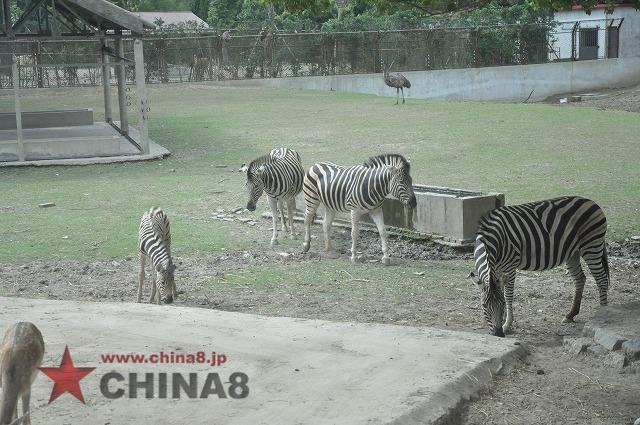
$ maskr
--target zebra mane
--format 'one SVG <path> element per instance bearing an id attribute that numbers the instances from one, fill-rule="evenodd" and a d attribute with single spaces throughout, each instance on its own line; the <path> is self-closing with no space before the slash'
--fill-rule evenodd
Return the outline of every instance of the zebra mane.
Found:
<path id="1" fill-rule="evenodd" d="M 375 167 L 384 164 L 392 166 L 399 164 L 408 171 L 410 171 L 410 163 L 406 158 L 399 154 L 382 154 L 370 158 L 362 164 L 366 167 Z"/>
<path id="2" fill-rule="evenodd" d="M 267 163 L 271 161 L 271 159 L 270 154 L 265 154 L 255 159 L 248 165 L 247 170 L 248 173 L 252 172 L 258 167 Z"/>

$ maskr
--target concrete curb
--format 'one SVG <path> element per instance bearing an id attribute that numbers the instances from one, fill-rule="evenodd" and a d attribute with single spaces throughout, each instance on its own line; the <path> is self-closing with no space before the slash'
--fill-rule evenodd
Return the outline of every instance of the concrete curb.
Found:
<path id="1" fill-rule="evenodd" d="M 457 425 L 460 421 L 460 416 L 466 404 L 481 391 L 491 386 L 494 376 L 501 374 L 506 367 L 510 367 L 521 361 L 529 354 L 529 350 L 521 344 L 516 345 L 514 340 L 514 349 L 499 357 L 485 361 L 478 365 L 463 377 L 445 386 L 439 394 L 427 402 L 418 406 L 412 411 L 389 423 L 395 425 L 417 425 L 421 424 L 440 425 Z"/>

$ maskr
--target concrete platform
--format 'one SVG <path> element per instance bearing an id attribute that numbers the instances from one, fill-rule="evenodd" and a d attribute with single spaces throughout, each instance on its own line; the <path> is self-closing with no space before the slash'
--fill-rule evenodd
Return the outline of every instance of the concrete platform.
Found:
<path id="1" fill-rule="evenodd" d="M 150 153 L 142 155 L 136 146 L 123 136 L 109 124 L 95 121 L 92 125 L 82 125 L 63 127 L 27 128 L 23 130 L 23 136 L 26 161 L 18 161 L 17 140 L 16 130 L 0 130 L 0 167 L 14 166 L 81 165 L 147 160 L 160 158 L 170 155 L 169 151 L 163 147 L 150 140 Z M 135 127 L 129 126 L 129 135 L 135 140 L 139 139 L 138 132 Z"/>
<path id="2" fill-rule="evenodd" d="M 619 350 L 631 360 L 636 360 L 640 359 L 640 302 L 633 302 L 625 304 L 614 304 L 603 307 L 599 307 L 592 319 L 585 323 L 583 330 L 585 336 L 593 337 L 595 342 L 610 351 L 617 351 Z"/>
<path id="3" fill-rule="evenodd" d="M 488 384 L 492 376 L 506 364 L 523 355 L 523 349 L 512 340 L 476 334 L 389 325 L 344 323 L 277 317 L 268 317 L 203 309 L 128 303 L 90 303 L 12 298 L 0 298 L 0 328 L 5 329 L 11 323 L 22 320 L 34 322 L 44 334 L 46 350 L 43 366 L 59 366 L 65 345 L 69 347 L 75 366 L 97 368 L 80 382 L 86 405 L 67 394 L 47 406 L 53 383 L 41 373 L 35 381 L 32 394 L 33 424 L 108 423 L 112 425 L 136 423 L 171 424 L 185 423 L 210 424 L 370 424 L 374 423 L 427 424 L 443 421 L 466 399 Z M 159 399 L 156 386 L 153 398 L 145 399 L 143 390 L 139 390 L 138 398 L 107 399 L 100 391 L 100 379 L 113 370 L 125 376 L 124 382 L 111 381 L 110 387 L 128 389 L 129 372 L 139 372 L 143 381 L 145 372 L 161 373 L 197 372 L 199 392 L 208 373 L 217 372 L 226 389 L 232 372 L 244 372 L 249 378 L 249 396 L 243 399 L 223 398 L 211 394 L 208 399 L 171 399 L 171 386 L 169 382 L 169 398 Z M 224 353 L 229 360 L 222 366 L 191 364 L 101 364 L 101 353 L 180 353 L 211 352 Z"/>

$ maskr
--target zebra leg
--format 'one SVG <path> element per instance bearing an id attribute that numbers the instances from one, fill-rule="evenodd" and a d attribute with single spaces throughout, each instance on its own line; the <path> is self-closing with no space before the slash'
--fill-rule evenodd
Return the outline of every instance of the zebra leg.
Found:
<path id="1" fill-rule="evenodd" d="M 30 391 L 31 391 L 30 387 L 22 394 L 21 401 L 22 399 L 22 404 L 23 418 L 21 423 L 24 425 L 31 425 L 30 414 Z"/>
<path id="2" fill-rule="evenodd" d="M 359 235 L 360 225 L 360 218 L 362 214 L 361 212 L 356 210 L 351 210 L 351 222 L 352 226 L 351 235 L 352 239 L 351 256 L 351 262 L 355 264 L 357 261 L 357 255 L 356 257 L 357 249 L 357 240 Z"/>
<path id="3" fill-rule="evenodd" d="M 139 280 L 137 296 L 137 301 L 139 304 L 142 300 L 142 296 L 143 284 L 145 275 L 145 271 L 144 269 L 145 265 L 146 255 L 143 253 L 139 251 L 138 253 L 139 267 Z"/>
<path id="4" fill-rule="evenodd" d="M 504 287 L 504 291 L 506 306 L 506 317 L 505 321 L 503 325 L 503 332 L 505 333 L 509 331 L 513 321 L 513 298 L 514 294 L 515 270 L 506 277 L 506 281 Z"/>
<path id="5" fill-rule="evenodd" d="M 294 226 L 294 215 L 293 211 L 295 206 L 295 199 L 291 198 L 288 202 L 287 200 L 287 214 L 289 222 L 290 232 L 290 239 L 294 240 L 295 239 Z"/>
<path id="6" fill-rule="evenodd" d="M 273 232 L 271 241 L 271 245 L 273 246 L 278 244 L 277 237 L 277 230 L 278 214 L 278 210 L 277 206 L 278 202 L 275 198 L 270 197 L 268 198 L 272 213 L 273 228 Z"/>
<path id="7" fill-rule="evenodd" d="M 607 294 L 610 282 L 610 276 L 608 262 L 608 257 L 605 245 L 603 244 L 600 251 L 596 253 L 585 253 L 583 256 L 588 267 L 597 284 L 599 292 L 599 299 L 600 305 L 607 305 L 608 303 Z"/>
<path id="8" fill-rule="evenodd" d="M 586 281 L 586 277 L 582 269 L 580 262 L 580 254 L 577 252 L 566 261 L 567 269 L 571 275 L 574 281 L 575 289 L 574 297 L 572 307 L 569 313 L 563 318 L 562 323 L 568 323 L 573 322 L 574 317 L 579 314 L 585 281 Z"/>
<path id="9" fill-rule="evenodd" d="M 279 201 L 278 204 L 278 208 L 280 212 L 281 218 L 281 228 L 283 232 L 289 231 L 286 224 L 284 208 L 284 203 L 283 201 Z"/>
<path id="10" fill-rule="evenodd" d="M 382 248 L 382 253 L 383 255 L 381 260 L 384 265 L 390 265 L 390 260 L 388 254 L 387 239 L 382 208 L 380 207 L 376 209 L 369 212 L 370 216 L 375 223 L 379 232 Z"/>
<path id="11" fill-rule="evenodd" d="M 152 282 L 151 286 L 152 288 L 152 292 L 149 301 L 149 302 L 153 304 L 156 293 L 157 285 L 157 273 L 155 267 L 152 263 Z M 160 295 L 158 292 L 158 297 L 159 299 Z"/>
<path id="12" fill-rule="evenodd" d="M 310 248 L 311 230 L 311 223 L 312 223 L 319 205 L 319 204 L 312 205 L 306 205 L 304 225 L 305 225 L 305 234 L 303 246 L 303 252 L 307 252 Z"/>
<path id="13" fill-rule="evenodd" d="M 335 212 L 327 208 L 325 210 L 325 214 L 323 222 L 323 228 L 325 239 L 325 249 L 326 253 L 332 255 L 333 251 L 331 236 L 332 230 L 332 223 L 335 216 Z"/>

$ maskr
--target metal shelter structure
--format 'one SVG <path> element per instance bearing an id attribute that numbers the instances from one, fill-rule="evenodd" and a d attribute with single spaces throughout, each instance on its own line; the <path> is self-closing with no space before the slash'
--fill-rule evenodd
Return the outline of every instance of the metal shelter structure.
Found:
<path id="1" fill-rule="evenodd" d="M 61 43 L 72 40 L 93 40 L 100 49 L 97 56 L 101 59 L 92 63 L 74 63 L 75 68 L 101 70 L 106 124 L 135 146 L 141 154 L 149 154 L 148 121 L 149 106 L 146 92 L 142 37 L 145 30 L 155 28 L 153 24 L 105 0 L 0 0 L 0 43 L 5 59 L 0 59 L 0 68 L 11 68 L 15 105 L 15 128 L 17 139 L 17 161 L 28 161 L 24 143 L 23 118 L 20 101 L 20 64 L 17 57 L 21 45 L 36 40 Z M 138 130 L 130 128 L 127 112 L 126 66 L 134 68 L 137 102 Z M 112 67 L 115 73 L 119 121 L 114 121 L 111 96 L 111 75 Z M 133 60 L 125 58 L 124 38 L 133 39 Z M 29 68 L 52 68 L 52 64 L 30 63 Z M 65 111 L 55 111 L 61 123 L 65 124 Z M 109 156 L 109 153 L 99 152 L 94 156 Z M 59 66 L 70 66 L 66 63 Z M 69 118 L 70 123 L 75 118 Z"/>

